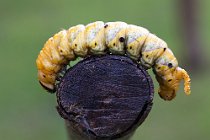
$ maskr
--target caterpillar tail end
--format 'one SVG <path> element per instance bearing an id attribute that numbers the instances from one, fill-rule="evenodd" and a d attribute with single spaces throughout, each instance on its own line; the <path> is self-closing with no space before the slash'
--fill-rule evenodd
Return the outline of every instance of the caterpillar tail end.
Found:
<path id="1" fill-rule="evenodd" d="M 190 89 L 191 85 L 190 87 L 191 83 L 191 80 L 187 72 L 183 69 L 179 67 L 178 66 L 178 71 L 182 72 L 181 73 L 181 75 L 184 80 L 184 90 L 186 95 L 190 95 L 191 93 L 191 87 Z"/>
<path id="2" fill-rule="evenodd" d="M 184 89 L 186 95 L 190 95 L 191 93 L 190 86 L 185 86 Z"/>
<path id="3" fill-rule="evenodd" d="M 55 93 L 56 91 L 56 89 L 54 85 L 45 83 L 40 81 L 39 80 L 40 85 L 46 90 L 50 93 Z"/>

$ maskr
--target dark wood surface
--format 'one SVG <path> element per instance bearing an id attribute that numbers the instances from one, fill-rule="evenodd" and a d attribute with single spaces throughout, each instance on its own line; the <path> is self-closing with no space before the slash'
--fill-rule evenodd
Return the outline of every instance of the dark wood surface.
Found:
<path id="1" fill-rule="evenodd" d="M 133 134 L 135 130 L 145 119 L 150 111 L 151 110 L 154 90 L 153 83 L 150 76 L 145 69 L 139 66 L 129 58 L 124 56 L 107 55 L 99 57 L 93 56 L 85 59 L 73 67 L 68 70 L 62 79 L 58 88 L 57 95 L 57 99 L 58 105 L 57 109 L 59 113 L 66 121 L 66 122 L 70 137 L 73 140 L 82 139 L 86 140 L 99 139 L 126 139 Z"/>

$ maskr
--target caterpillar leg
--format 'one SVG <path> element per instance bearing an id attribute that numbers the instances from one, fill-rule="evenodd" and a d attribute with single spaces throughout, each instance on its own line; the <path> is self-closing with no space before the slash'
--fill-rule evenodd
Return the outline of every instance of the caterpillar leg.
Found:
<path id="1" fill-rule="evenodd" d="M 65 65 L 64 66 L 63 65 L 57 75 L 56 80 L 58 81 L 62 80 L 61 79 L 64 75 L 67 70 L 67 67 L 69 66 Z"/>

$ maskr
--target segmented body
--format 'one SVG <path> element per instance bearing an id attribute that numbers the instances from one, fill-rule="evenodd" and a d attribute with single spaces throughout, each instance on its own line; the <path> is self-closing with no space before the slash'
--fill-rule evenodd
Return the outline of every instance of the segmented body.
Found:
<path id="1" fill-rule="evenodd" d="M 134 25 L 130 25 L 126 23 L 122 22 L 111 22 L 105 23 L 101 21 L 96 21 L 98 22 L 91 23 L 85 26 L 81 25 L 73 26 L 67 30 L 63 30 L 56 34 L 52 37 L 46 42 L 37 59 L 36 62 L 38 70 L 38 78 L 42 86 L 46 89 L 51 92 L 55 92 L 55 86 L 56 78 L 60 70 L 71 61 L 78 57 L 85 57 L 88 55 L 92 55 L 105 54 L 108 52 L 114 54 L 118 54 L 125 55 L 136 61 L 140 62 L 140 64 L 147 68 L 152 68 L 155 74 L 160 86 L 159 90 L 159 94 L 162 98 L 166 100 L 170 100 L 174 98 L 178 89 L 179 84 L 180 80 L 184 79 L 185 83 L 185 93 L 190 95 L 190 79 L 186 71 L 178 66 L 178 62 L 172 52 L 164 41 L 148 31 L 148 30 L 142 27 Z"/>

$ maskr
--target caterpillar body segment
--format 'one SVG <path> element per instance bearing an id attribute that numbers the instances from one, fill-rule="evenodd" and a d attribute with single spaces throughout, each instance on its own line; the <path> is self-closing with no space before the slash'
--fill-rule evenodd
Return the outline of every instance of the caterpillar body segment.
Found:
<path id="1" fill-rule="evenodd" d="M 141 50 L 146 39 L 149 34 L 149 31 L 146 29 L 145 28 L 134 25 L 127 25 L 126 32 L 126 52 L 128 56 L 135 60 L 138 60 L 140 57 Z"/>
<path id="2" fill-rule="evenodd" d="M 61 55 L 67 59 L 68 60 L 73 60 L 75 59 L 75 55 L 73 50 L 70 46 L 69 41 L 68 43 L 67 33 L 64 29 L 62 32 L 61 30 L 61 38 L 59 46 L 58 44 L 58 48 L 60 55 Z"/>
<path id="3" fill-rule="evenodd" d="M 110 22 L 106 23 L 104 27 L 105 27 L 105 35 L 106 45 L 111 53 L 116 54 L 125 54 L 125 46 L 126 46 L 125 42 L 127 23 L 121 22 Z"/>
<path id="4" fill-rule="evenodd" d="M 87 55 L 88 49 L 86 46 L 85 31 L 85 26 L 83 25 L 79 25 L 72 27 L 66 32 L 68 32 L 67 34 L 70 47 L 74 52 L 77 56 L 79 56 L 83 57 Z"/>
<path id="5" fill-rule="evenodd" d="M 86 26 L 85 32 L 86 40 L 86 45 L 88 49 L 89 47 L 90 52 L 92 52 L 94 54 L 104 54 L 105 52 L 106 47 L 105 40 L 105 35 L 104 22 L 100 21 L 96 21 L 98 22 L 91 23 L 87 25 Z"/>
<path id="6" fill-rule="evenodd" d="M 176 95 L 176 93 L 180 82 L 183 78 L 185 87 L 184 87 L 186 95 L 190 94 L 190 80 L 189 76 L 185 70 L 179 67 L 176 59 L 172 52 L 168 47 L 166 43 L 155 35 L 150 33 L 147 29 L 134 25 L 130 25 L 124 22 L 111 22 L 105 23 L 101 21 L 96 21 L 85 26 L 80 24 L 72 27 L 67 30 L 63 30 L 59 32 L 52 37 L 46 42 L 37 59 L 36 62 L 38 70 L 38 78 L 42 86 L 50 92 L 56 92 L 56 79 L 58 79 L 59 71 L 61 71 L 70 61 L 74 60 L 78 57 L 85 57 L 88 55 L 92 55 L 105 54 L 110 51 L 113 54 L 118 54 L 125 55 L 129 57 L 135 61 L 139 61 L 141 65 L 147 68 L 152 68 L 155 74 L 160 87 L 158 92 L 161 98 L 168 100 L 172 100 Z"/>
<path id="7" fill-rule="evenodd" d="M 143 65 L 147 67 L 147 68 L 151 68 L 154 64 L 156 59 L 158 59 L 168 47 L 166 43 L 161 39 L 157 37 L 157 36 L 153 34 L 149 34 L 146 39 L 144 43 L 144 46 L 143 46 L 141 51 L 142 55 L 141 60 L 140 58 L 142 65 Z"/>
<path id="8" fill-rule="evenodd" d="M 44 50 L 42 50 L 36 61 L 38 69 L 39 70 L 45 71 L 47 73 L 57 73 L 59 70 L 61 66 L 53 63 L 51 60 L 51 59 L 45 52 L 44 54 Z"/>
<path id="9" fill-rule="evenodd" d="M 59 46 L 61 40 L 62 34 L 61 36 L 61 32 L 60 32 L 56 34 L 45 43 L 43 50 L 43 52 L 49 56 L 51 58 L 49 58 L 53 64 L 59 64 L 67 60 L 65 59 L 64 58 L 59 52 L 58 46 Z"/>

